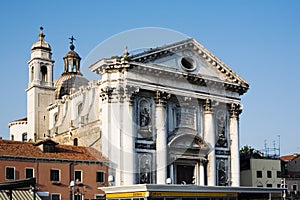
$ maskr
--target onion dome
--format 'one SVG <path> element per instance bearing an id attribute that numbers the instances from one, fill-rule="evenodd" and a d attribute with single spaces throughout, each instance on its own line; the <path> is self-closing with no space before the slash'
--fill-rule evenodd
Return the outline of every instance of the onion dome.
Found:
<path id="1" fill-rule="evenodd" d="M 50 46 L 44 39 L 45 36 L 43 32 L 43 27 L 40 27 L 40 32 L 38 36 L 39 36 L 39 37 L 38 41 L 33 44 L 31 50 L 40 49 L 44 49 L 50 51 L 51 51 L 51 47 Z"/>
<path id="2" fill-rule="evenodd" d="M 55 99 L 60 99 L 65 95 L 69 95 L 75 92 L 79 89 L 79 87 L 88 85 L 89 81 L 85 78 L 83 76 L 80 72 L 80 62 L 81 58 L 78 54 L 78 53 L 74 51 L 75 47 L 73 44 L 74 39 L 75 40 L 73 36 L 69 39 L 71 40 L 70 44 L 70 50 L 64 57 L 64 71 L 60 77 L 54 81 L 54 85 L 56 89 L 55 92 Z"/>

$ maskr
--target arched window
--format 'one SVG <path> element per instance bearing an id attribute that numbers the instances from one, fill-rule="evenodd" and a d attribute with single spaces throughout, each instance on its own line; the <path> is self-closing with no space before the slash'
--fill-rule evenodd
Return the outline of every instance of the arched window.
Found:
<path id="1" fill-rule="evenodd" d="M 11 140 L 14 141 L 14 135 L 11 135 Z"/>
<path id="2" fill-rule="evenodd" d="M 41 72 L 42 78 L 41 76 L 42 80 L 41 78 L 42 82 L 46 82 L 47 80 L 47 67 L 46 66 L 42 66 L 41 68 Z"/>
<path id="3" fill-rule="evenodd" d="M 53 115 L 54 122 L 55 124 L 58 120 L 58 113 L 56 113 Z"/>
<path id="4" fill-rule="evenodd" d="M 74 138 L 73 143 L 74 146 L 78 146 L 78 138 Z"/>
<path id="5" fill-rule="evenodd" d="M 22 140 L 23 142 L 27 142 L 28 137 L 27 139 L 27 133 L 23 133 L 22 136 Z"/>
<path id="6" fill-rule="evenodd" d="M 31 78 L 30 76 L 31 80 L 30 79 L 31 83 L 34 79 L 34 67 L 32 65 L 31 69 L 30 74 L 31 72 Z"/>
<path id="7" fill-rule="evenodd" d="M 80 116 L 80 112 L 81 114 L 83 108 L 83 104 L 81 103 L 79 103 L 78 106 L 77 110 L 78 112 L 77 111 L 78 116 Z"/>

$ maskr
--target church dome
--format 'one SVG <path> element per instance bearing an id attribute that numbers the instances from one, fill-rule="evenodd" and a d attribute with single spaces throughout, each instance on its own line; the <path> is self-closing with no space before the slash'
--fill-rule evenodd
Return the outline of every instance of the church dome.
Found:
<path id="1" fill-rule="evenodd" d="M 55 99 L 60 99 L 65 95 L 69 95 L 75 92 L 79 89 L 79 87 L 88 85 L 88 81 L 89 82 L 86 78 L 84 78 L 82 74 L 72 73 L 63 73 L 61 77 L 60 77 L 54 81 L 55 91 Z"/>
<path id="2" fill-rule="evenodd" d="M 33 50 L 38 49 L 44 49 L 50 51 L 51 51 L 51 47 L 44 39 L 45 36 L 43 32 L 43 27 L 40 27 L 39 40 L 33 44 L 31 49 Z"/>
<path id="3" fill-rule="evenodd" d="M 69 39 L 71 40 L 70 50 L 64 57 L 64 71 L 60 77 L 54 81 L 54 85 L 56 89 L 55 92 L 55 97 L 56 99 L 60 99 L 65 95 L 69 95 L 75 92 L 79 89 L 79 87 L 88 85 L 89 81 L 85 78 L 83 76 L 80 72 L 80 62 L 81 58 L 78 54 L 78 53 L 74 51 L 75 47 L 73 44 L 74 39 L 73 36 Z"/>

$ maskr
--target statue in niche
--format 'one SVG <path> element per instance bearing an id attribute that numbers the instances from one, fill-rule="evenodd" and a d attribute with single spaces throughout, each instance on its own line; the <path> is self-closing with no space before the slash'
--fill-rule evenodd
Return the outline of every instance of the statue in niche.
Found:
<path id="1" fill-rule="evenodd" d="M 150 171 L 149 160 L 148 159 L 144 160 L 141 161 L 145 161 L 144 162 L 141 168 L 140 169 L 140 182 L 141 184 L 146 183 L 150 183 Z"/>
<path id="2" fill-rule="evenodd" d="M 228 184 L 228 179 L 226 170 L 225 163 L 222 159 L 220 162 L 219 160 L 218 167 L 218 185 L 221 186 L 227 186 Z"/>
<path id="3" fill-rule="evenodd" d="M 145 108 L 141 109 L 140 114 L 140 127 L 145 127 L 149 125 L 150 123 L 150 113 L 148 108 L 147 107 L 143 107 Z"/>
<path id="4" fill-rule="evenodd" d="M 223 112 L 219 112 L 218 114 L 217 121 L 217 146 L 226 147 L 227 145 L 226 133 L 225 132 L 226 122 L 225 118 L 226 120 L 225 114 Z"/>

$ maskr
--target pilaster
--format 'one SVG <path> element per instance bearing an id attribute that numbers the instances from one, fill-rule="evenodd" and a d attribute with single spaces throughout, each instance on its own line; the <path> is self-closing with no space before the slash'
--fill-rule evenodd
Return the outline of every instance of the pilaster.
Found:
<path id="1" fill-rule="evenodd" d="M 154 99 L 155 99 L 156 106 L 155 111 L 155 118 L 156 140 L 156 176 L 157 178 L 156 183 L 159 184 L 164 184 L 166 183 L 167 175 L 167 164 L 168 166 L 167 159 L 167 139 L 166 118 L 166 108 L 165 106 L 168 99 L 169 97 L 170 99 L 170 94 L 167 93 L 162 91 L 156 91 Z"/>
<path id="2" fill-rule="evenodd" d="M 240 186 L 240 165 L 239 146 L 239 114 L 241 113 L 242 109 L 241 105 L 232 103 L 229 106 L 230 119 L 229 126 L 230 143 L 231 161 L 231 186 L 235 186 L 236 187 Z"/>
<path id="3" fill-rule="evenodd" d="M 203 105 L 204 111 L 204 139 L 207 143 L 210 149 L 210 151 L 208 155 L 207 172 L 207 182 L 208 186 L 216 186 L 216 168 L 215 149 L 215 142 L 216 144 L 215 137 L 215 132 L 213 112 L 212 105 L 212 100 L 210 99 L 206 99 Z"/>

